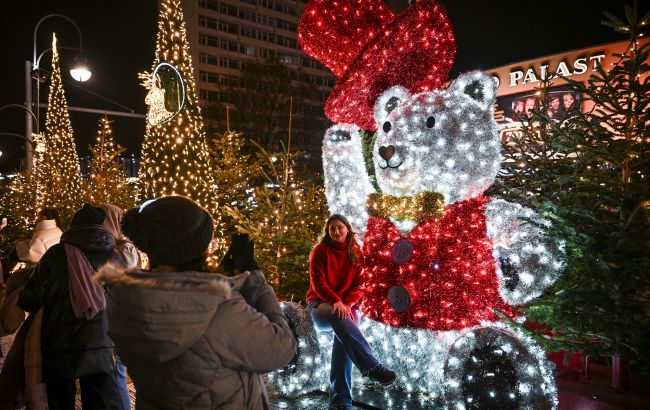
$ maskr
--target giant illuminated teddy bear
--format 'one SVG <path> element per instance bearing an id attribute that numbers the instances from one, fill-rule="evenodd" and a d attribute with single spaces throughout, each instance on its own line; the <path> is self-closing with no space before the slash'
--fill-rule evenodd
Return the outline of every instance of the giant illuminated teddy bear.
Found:
<path id="1" fill-rule="evenodd" d="M 390 86 L 377 96 L 371 108 L 373 123 L 363 122 L 364 129 L 377 129 L 371 156 L 380 193 L 375 190 L 367 174 L 359 125 L 339 123 L 327 130 L 323 144 L 323 159 L 326 194 L 330 212 L 347 216 L 364 247 L 366 280 L 361 327 L 378 359 L 399 374 L 398 385 L 410 392 L 417 391 L 444 398 L 449 408 L 552 408 L 557 404 L 553 370 L 540 346 L 520 331 L 505 324 L 497 312 L 516 318 L 511 307 L 532 300 L 555 281 L 563 268 L 560 246 L 543 235 L 546 222 L 526 207 L 482 195 L 495 179 L 500 167 L 500 142 L 492 107 L 496 97 L 496 84 L 490 76 L 480 71 L 462 75 L 445 88 L 413 93 L 401 85 Z M 284 309 L 297 330 L 300 352 L 290 367 L 271 375 L 270 382 L 280 391 L 289 395 L 327 384 L 331 335 L 316 334 L 305 311 L 290 303 Z M 432 1 L 420 0 L 412 8 Z"/>

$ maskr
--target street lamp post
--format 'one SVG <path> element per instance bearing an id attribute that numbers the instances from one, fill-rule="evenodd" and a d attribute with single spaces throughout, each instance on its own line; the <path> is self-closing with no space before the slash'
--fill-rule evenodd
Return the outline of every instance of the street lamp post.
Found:
<path id="1" fill-rule="evenodd" d="M 41 23 L 48 18 L 57 17 L 62 18 L 68 21 L 74 26 L 78 33 L 79 37 L 79 47 L 78 49 L 80 56 L 83 52 L 83 40 L 80 28 L 73 20 L 66 16 L 61 14 L 49 14 L 40 19 L 35 26 L 33 40 L 33 61 L 25 61 L 25 75 L 26 107 L 35 111 L 35 129 L 36 133 L 40 132 L 39 122 L 40 120 L 40 85 L 41 79 L 39 75 L 39 64 L 42 57 L 49 49 L 37 56 L 37 35 L 38 29 Z M 33 153 L 31 149 L 32 143 L 32 134 L 34 130 L 32 123 L 32 117 L 28 112 L 26 115 L 26 146 L 25 169 L 31 173 L 33 162 Z M 72 77 L 76 80 L 82 82 L 88 80 L 91 74 L 85 64 L 85 59 L 82 55 L 79 59 L 75 58 L 77 65 L 70 70 Z M 33 91 L 32 82 L 36 78 L 36 104 L 33 104 Z"/>
<path id="2" fill-rule="evenodd" d="M 25 140 L 26 156 L 29 155 L 33 157 L 34 147 L 35 149 L 33 140 L 29 139 L 25 136 L 16 133 L 4 132 L 0 132 L 0 135 L 17 137 Z M 28 121 L 34 120 L 38 125 L 38 121 L 36 119 L 36 115 L 28 107 L 18 104 L 8 104 L 0 107 L 0 111 L 10 108 L 17 108 L 25 110 Z M 0 156 L 2 155 L 0 151 Z"/>

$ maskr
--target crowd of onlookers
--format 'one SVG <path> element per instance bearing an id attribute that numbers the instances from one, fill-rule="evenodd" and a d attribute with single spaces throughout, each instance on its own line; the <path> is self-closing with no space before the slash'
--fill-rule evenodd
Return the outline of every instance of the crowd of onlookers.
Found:
<path id="1" fill-rule="evenodd" d="M 100 206 L 86 204 L 74 214 L 67 229 L 63 231 L 55 209 L 44 209 L 38 214 L 32 238 L 17 242 L 10 258 L 26 265 L 6 276 L 4 299 L 0 308 L 0 336 L 16 334 L 10 350 L 4 353 L 4 364 L 0 376 L 0 410 L 24 406 L 28 409 L 73 410 L 78 392 L 84 409 L 130 409 L 132 405 L 127 387 L 127 371 L 135 386 L 138 409 L 268 409 L 270 404 L 262 375 L 290 363 L 296 353 L 297 342 L 273 291 L 255 261 L 253 243 L 247 235 L 235 234 L 216 274 L 206 269 L 206 259 L 215 229 L 210 213 L 188 198 L 167 195 L 126 211 L 108 203 Z M 356 365 L 364 375 L 387 386 L 397 375 L 377 362 L 357 326 L 363 281 L 362 256 L 349 223 L 342 215 L 333 215 L 327 222 L 324 235 L 312 252 L 310 263 L 310 287 L 307 307 L 319 331 L 333 331 L 334 350 L 332 358 L 330 396 L 331 408 L 351 409 L 351 365 Z"/>

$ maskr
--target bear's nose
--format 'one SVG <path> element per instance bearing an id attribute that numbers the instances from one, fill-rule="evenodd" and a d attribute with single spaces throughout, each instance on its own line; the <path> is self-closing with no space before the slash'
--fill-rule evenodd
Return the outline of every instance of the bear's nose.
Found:
<path id="1" fill-rule="evenodd" d="M 395 148 L 391 145 L 387 146 L 380 146 L 379 149 L 379 154 L 384 160 L 388 161 L 393 156 L 395 152 Z"/>

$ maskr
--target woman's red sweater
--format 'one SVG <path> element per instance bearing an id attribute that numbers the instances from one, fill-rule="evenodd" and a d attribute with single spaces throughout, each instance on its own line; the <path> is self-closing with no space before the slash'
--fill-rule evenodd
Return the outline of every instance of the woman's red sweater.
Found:
<path id="1" fill-rule="evenodd" d="M 347 251 L 347 243 L 332 242 L 318 244 L 313 250 L 310 257 L 310 286 L 306 297 L 307 301 L 318 299 L 330 304 L 340 301 L 349 306 L 357 304 L 363 293 L 363 271 L 360 263 L 351 264 Z"/>

